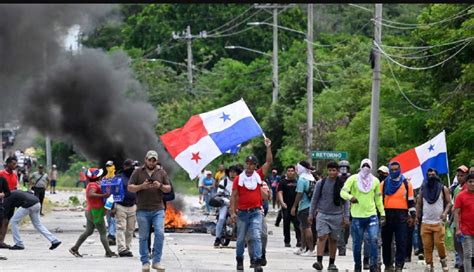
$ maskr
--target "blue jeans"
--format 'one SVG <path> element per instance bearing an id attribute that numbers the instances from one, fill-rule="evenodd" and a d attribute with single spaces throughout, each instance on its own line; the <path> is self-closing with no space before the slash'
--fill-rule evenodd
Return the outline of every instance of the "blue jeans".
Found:
<path id="1" fill-rule="evenodd" d="M 219 218 L 216 227 L 216 239 L 220 239 L 222 236 L 222 231 L 226 221 L 227 213 L 229 206 L 225 204 L 219 208 Z"/>
<path id="2" fill-rule="evenodd" d="M 109 211 L 106 216 L 107 220 L 107 225 L 108 235 L 111 236 L 115 237 L 116 235 L 116 218 L 111 216 L 111 212 Z"/>
<path id="3" fill-rule="evenodd" d="M 164 241 L 164 220 L 165 214 L 164 210 L 147 211 L 145 210 L 137 210 L 136 215 L 138 224 L 139 232 L 139 247 L 140 259 L 143 265 L 149 263 L 148 239 L 149 239 L 151 225 L 155 226 L 154 227 L 154 233 L 153 256 L 152 263 L 160 263 L 161 260 Z"/>
<path id="4" fill-rule="evenodd" d="M 237 233 L 236 256 L 239 258 L 243 258 L 245 247 L 245 239 L 248 231 L 249 232 L 254 255 L 252 256 L 256 259 L 261 259 L 262 253 L 262 244 L 261 240 L 262 224 L 262 216 L 261 212 L 259 208 L 248 211 L 238 211 L 237 228 Z"/>
<path id="5" fill-rule="evenodd" d="M 368 235 L 368 239 L 370 247 L 370 266 L 373 267 L 377 265 L 378 251 L 378 247 L 377 243 L 378 239 L 379 226 L 378 217 L 375 215 L 367 218 L 352 218 L 351 230 L 351 234 L 353 239 L 353 256 L 356 267 L 361 267 L 361 255 L 362 243 L 364 239 L 364 234 L 367 230 Z"/>
<path id="6" fill-rule="evenodd" d="M 210 207 L 209 202 L 211 196 L 211 192 L 205 192 L 203 195 L 203 199 L 205 203 L 206 209 L 206 210 L 209 214 L 211 210 L 211 205 Z"/>
<path id="7" fill-rule="evenodd" d="M 364 233 L 364 238 L 363 253 L 364 259 L 366 258 L 370 258 L 370 249 L 371 251 L 370 245 L 368 231 L 367 231 L 365 232 Z M 381 251 L 381 245 L 382 247 L 381 238 L 381 228 L 379 225 L 377 236 L 377 250 L 378 248 L 377 262 L 378 264 L 382 264 Z"/>
<path id="8" fill-rule="evenodd" d="M 21 239 L 19 229 L 19 225 L 21 221 L 24 217 L 29 216 L 33 225 L 35 229 L 45 237 L 49 242 L 54 243 L 60 242 L 41 222 L 40 219 L 40 209 L 41 207 L 40 202 L 28 208 L 23 208 L 21 207 L 17 208 L 12 218 L 10 219 L 12 234 L 15 245 L 19 246 L 24 247 L 23 241 Z"/>

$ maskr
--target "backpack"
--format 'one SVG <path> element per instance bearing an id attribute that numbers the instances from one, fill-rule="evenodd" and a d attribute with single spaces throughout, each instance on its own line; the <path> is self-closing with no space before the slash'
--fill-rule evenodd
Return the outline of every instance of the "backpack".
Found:
<path id="1" fill-rule="evenodd" d="M 169 201 L 171 201 L 175 199 L 175 195 L 173 186 L 170 178 L 169 180 L 168 180 L 171 187 L 171 191 L 168 193 L 166 193 L 162 192 L 162 197 L 164 203 L 165 201 L 165 203 Z"/>
<path id="2" fill-rule="evenodd" d="M 313 181 L 309 181 L 309 184 L 308 191 L 305 192 L 309 199 L 313 199 L 312 198 L 315 188 L 317 181 L 315 178 Z"/>

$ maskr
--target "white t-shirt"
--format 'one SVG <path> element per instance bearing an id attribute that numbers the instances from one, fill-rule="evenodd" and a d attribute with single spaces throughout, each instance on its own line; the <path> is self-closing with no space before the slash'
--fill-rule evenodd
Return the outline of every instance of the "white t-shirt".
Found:
<path id="1" fill-rule="evenodd" d="M 225 186 L 225 190 L 220 188 L 218 188 L 217 193 L 219 193 L 223 192 L 225 195 L 230 196 L 231 192 L 232 192 L 232 188 L 233 182 L 231 178 L 227 177 L 220 179 L 219 185 Z M 226 187 L 225 185 L 226 179 L 227 181 Z"/>

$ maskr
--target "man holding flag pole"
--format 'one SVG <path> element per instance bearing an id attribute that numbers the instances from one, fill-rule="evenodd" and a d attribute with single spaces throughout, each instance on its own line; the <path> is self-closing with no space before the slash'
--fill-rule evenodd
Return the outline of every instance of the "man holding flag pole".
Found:
<path id="1" fill-rule="evenodd" d="M 247 106 L 245 100 L 241 99 L 233 103 L 211 111 L 192 116 L 183 127 L 168 132 L 160 137 L 163 144 L 172 157 L 189 175 L 191 179 L 197 177 L 201 171 L 205 167 L 213 160 L 224 153 L 236 154 L 243 143 L 262 134 L 267 151 L 266 162 L 260 169 L 256 170 L 257 160 L 253 155 L 247 156 L 245 162 L 246 166 L 244 171 L 234 179 L 231 199 L 230 212 L 232 220 L 237 222 L 238 235 L 237 242 L 237 270 L 243 270 L 243 257 L 245 246 L 245 238 L 247 231 L 250 235 L 251 243 L 253 247 L 253 262 L 255 271 L 263 271 L 261 267 L 262 255 L 261 233 L 262 229 L 262 199 L 267 199 L 269 192 L 268 186 L 263 182 L 264 176 L 270 167 L 273 159 L 271 149 L 271 140 L 267 138 Z"/>

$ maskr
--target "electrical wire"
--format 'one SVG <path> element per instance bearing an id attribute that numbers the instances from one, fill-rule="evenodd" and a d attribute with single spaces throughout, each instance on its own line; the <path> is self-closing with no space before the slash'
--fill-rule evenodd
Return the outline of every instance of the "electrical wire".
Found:
<path id="1" fill-rule="evenodd" d="M 402 95 L 412 107 L 416 109 L 421 111 L 428 112 L 433 110 L 433 108 L 429 109 L 425 108 L 422 108 L 413 103 L 403 91 L 394 73 L 391 65 L 390 62 L 387 62 L 389 69 L 394 80 L 395 81 L 399 91 Z M 441 104 L 438 105 L 441 105 L 445 103 L 453 97 L 455 93 L 456 93 L 462 89 L 462 85 L 460 82 L 456 87 L 446 99 L 439 103 Z"/>
<path id="2" fill-rule="evenodd" d="M 425 46 L 395 46 L 383 45 L 381 46 L 385 48 L 404 49 L 430 49 L 454 44 L 459 43 L 466 41 L 470 41 L 470 40 L 474 39 L 474 36 L 473 36 L 462 39 L 445 43 L 437 45 Z"/>
<path id="3" fill-rule="evenodd" d="M 209 34 L 210 34 L 217 31 L 218 30 L 229 24 L 234 22 L 235 21 L 239 18 L 241 17 L 253 8 L 253 6 L 251 6 L 239 15 L 235 17 L 229 21 L 220 26 L 209 31 L 206 32 Z"/>
<path id="4" fill-rule="evenodd" d="M 239 34 L 247 31 L 255 27 L 256 26 L 251 26 L 249 27 L 244 29 L 236 32 L 223 34 L 221 35 L 209 35 L 206 37 L 215 38 L 227 37 Z M 277 14 L 279 14 L 291 7 L 289 6 L 286 7 L 279 11 L 278 12 Z M 273 16 L 271 16 L 264 20 L 263 22 L 266 22 L 273 18 Z"/>
<path id="5" fill-rule="evenodd" d="M 419 56 L 410 56 L 414 54 L 412 54 L 408 56 L 406 55 L 402 55 L 386 54 L 389 55 L 391 57 L 405 59 L 423 59 L 432 57 L 440 55 L 446 52 L 448 52 L 459 47 L 464 45 L 469 42 L 465 42 L 463 45 L 463 43 L 461 43 L 457 45 L 447 49 L 441 51 L 436 53 L 427 55 Z M 429 48 L 428 50 L 430 50 Z M 426 49 L 425 51 L 427 51 Z"/>
<path id="6" fill-rule="evenodd" d="M 340 44 L 344 43 L 352 39 L 352 38 L 345 39 L 345 40 L 337 42 L 333 44 L 317 44 L 313 42 L 309 42 L 310 41 L 305 38 L 304 41 L 308 42 L 314 46 L 319 47 L 333 47 Z M 366 23 L 354 33 L 350 35 L 355 35 L 357 34 L 365 28 L 371 23 L 371 20 L 367 20 L 369 21 Z"/>
<path id="7" fill-rule="evenodd" d="M 219 31 L 212 35 L 216 35 L 225 34 L 225 32 L 229 32 L 230 30 L 234 29 L 239 26 L 246 22 L 257 15 L 263 11 L 260 9 L 258 10 L 240 22 L 224 30 L 220 31 Z"/>
<path id="8" fill-rule="evenodd" d="M 368 8 L 358 5 L 350 3 L 347 5 L 351 6 L 356 7 L 365 11 L 367 11 L 373 13 L 374 11 Z"/>
<path id="9" fill-rule="evenodd" d="M 465 43 L 465 45 L 463 46 L 457 51 L 446 59 L 440 62 L 433 65 L 428 66 L 424 67 L 413 67 L 405 65 L 395 60 L 391 57 L 374 41 L 374 45 L 377 47 L 380 52 L 390 60 L 396 64 L 404 68 L 412 70 L 425 70 L 437 67 L 438 66 L 442 65 L 451 59 L 459 53 L 467 46 L 470 44 L 470 41 Z"/>
<path id="10" fill-rule="evenodd" d="M 472 8 L 474 5 L 471 5 L 452 16 L 439 21 L 435 22 L 420 24 L 416 24 L 404 23 L 390 20 L 386 19 L 382 19 L 382 21 L 384 21 L 394 25 L 408 26 L 415 27 L 415 28 L 418 27 L 429 26 L 438 24 L 450 21 L 468 15 L 472 14 L 473 13 L 469 13 L 461 14 L 468 10 Z"/>

